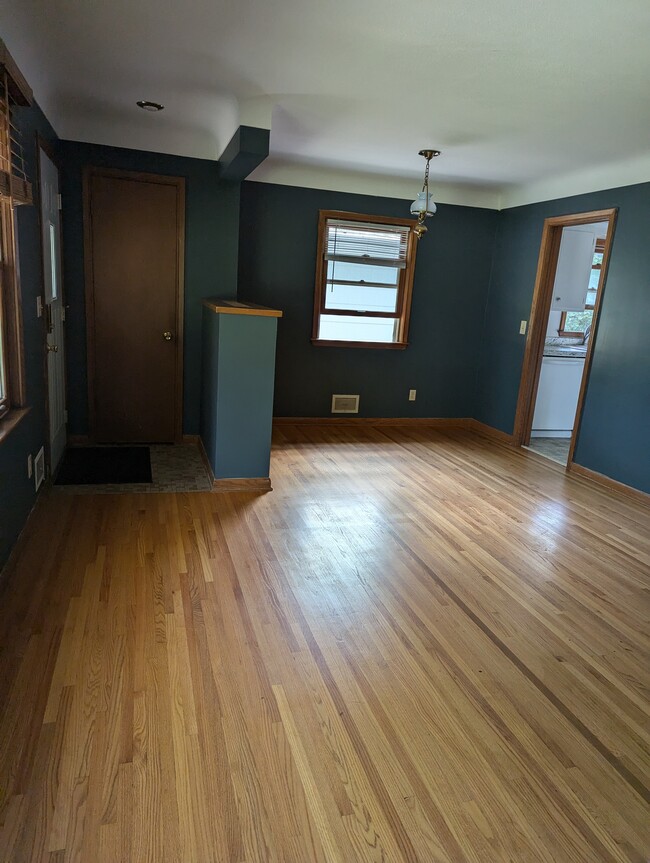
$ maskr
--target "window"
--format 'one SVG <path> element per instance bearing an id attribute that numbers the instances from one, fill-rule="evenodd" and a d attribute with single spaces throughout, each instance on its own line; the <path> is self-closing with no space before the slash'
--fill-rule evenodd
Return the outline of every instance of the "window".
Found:
<path id="1" fill-rule="evenodd" d="M 31 186 L 25 170 L 25 161 L 22 147 L 20 130 L 14 119 L 13 110 L 15 105 L 30 103 L 20 86 L 15 82 L 22 80 L 3 44 L 0 39 L 0 419 L 4 418 L 11 409 L 23 405 L 25 400 L 25 390 L 22 343 L 22 326 L 15 232 L 15 205 L 32 203 Z M 12 69 L 13 78 L 7 72 L 8 67 Z"/>
<path id="2" fill-rule="evenodd" d="M 5 250 L 5 223 L 7 219 L 6 213 L 9 208 L 4 204 L 0 204 L 0 331 L 0 419 L 4 416 L 10 408 L 9 383 L 9 364 L 7 308 L 8 282 L 7 266 L 8 262 Z"/>
<path id="3" fill-rule="evenodd" d="M 417 240 L 412 230 L 414 220 L 371 216 L 333 211 L 320 211 L 312 342 L 323 346 L 372 347 L 404 349 L 407 345 L 408 329 Z"/>
<path id="4" fill-rule="evenodd" d="M 19 340 L 19 314 L 13 226 L 13 209 L 10 203 L 0 197 L 0 419 L 6 415 L 12 406 L 19 405 L 22 400 L 22 367 Z"/>
<path id="5" fill-rule="evenodd" d="M 563 337 L 583 337 L 587 327 L 591 326 L 596 300 L 601 284 L 602 264 L 605 245 L 605 237 L 596 241 L 590 278 L 586 296 L 584 311 L 562 312 L 558 334 Z"/>

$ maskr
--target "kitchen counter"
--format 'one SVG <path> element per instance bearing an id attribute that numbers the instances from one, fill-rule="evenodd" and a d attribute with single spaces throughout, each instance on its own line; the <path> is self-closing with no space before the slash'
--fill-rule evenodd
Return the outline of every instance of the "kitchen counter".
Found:
<path id="1" fill-rule="evenodd" d="M 587 348 L 587 344 L 577 345 L 569 345 L 547 344 L 544 346 L 543 357 L 557 357 L 583 359 L 586 357 Z"/>

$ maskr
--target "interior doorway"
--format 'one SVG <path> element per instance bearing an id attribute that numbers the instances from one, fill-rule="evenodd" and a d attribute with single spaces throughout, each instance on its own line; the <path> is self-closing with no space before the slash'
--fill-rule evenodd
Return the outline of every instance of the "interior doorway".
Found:
<path id="1" fill-rule="evenodd" d="M 58 168 L 46 143 L 39 139 L 39 167 L 40 217 L 46 332 L 46 345 L 47 410 L 49 430 L 48 462 L 50 474 L 55 475 L 65 450 L 67 435 L 66 386 L 65 381 L 65 310 L 63 292 L 61 242 L 61 218 Z"/>
<path id="2" fill-rule="evenodd" d="M 182 374 L 185 187 L 183 178 L 91 168 L 84 175 L 86 294 L 90 431 L 91 440 L 101 443 L 174 443 L 182 439 Z"/>
<path id="3" fill-rule="evenodd" d="M 544 456 L 568 466 L 572 463 L 579 427 L 612 242 L 616 209 L 548 218 L 544 224 L 515 422 L 514 441 L 516 445 L 526 446 Z"/>

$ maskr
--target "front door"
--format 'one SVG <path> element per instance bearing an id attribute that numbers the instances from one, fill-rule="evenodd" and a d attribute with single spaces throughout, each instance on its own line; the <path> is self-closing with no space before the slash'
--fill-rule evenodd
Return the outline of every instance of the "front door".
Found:
<path id="1" fill-rule="evenodd" d="M 92 169 L 86 173 L 86 214 L 87 306 L 91 435 L 96 442 L 177 442 L 181 436 L 182 356 L 181 349 L 184 216 L 184 180 L 177 178 Z"/>
<path id="2" fill-rule="evenodd" d="M 40 193 L 44 286 L 45 301 L 48 396 L 50 459 L 50 472 L 55 473 L 66 446 L 65 357 L 64 326 L 64 308 L 62 295 L 59 190 L 59 180 L 58 169 L 43 149 L 39 147 L 40 171 Z"/>

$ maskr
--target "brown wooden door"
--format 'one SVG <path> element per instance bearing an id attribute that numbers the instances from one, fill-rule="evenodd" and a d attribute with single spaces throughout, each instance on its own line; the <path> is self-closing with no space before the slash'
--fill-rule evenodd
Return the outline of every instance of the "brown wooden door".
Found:
<path id="1" fill-rule="evenodd" d="M 182 290 L 184 221 L 184 179 L 90 169 L 86 175 L 86 249 L 89 385 L 91 436 L 97 442 L 175 442 L 181 437 L 182 388 Z"/>

